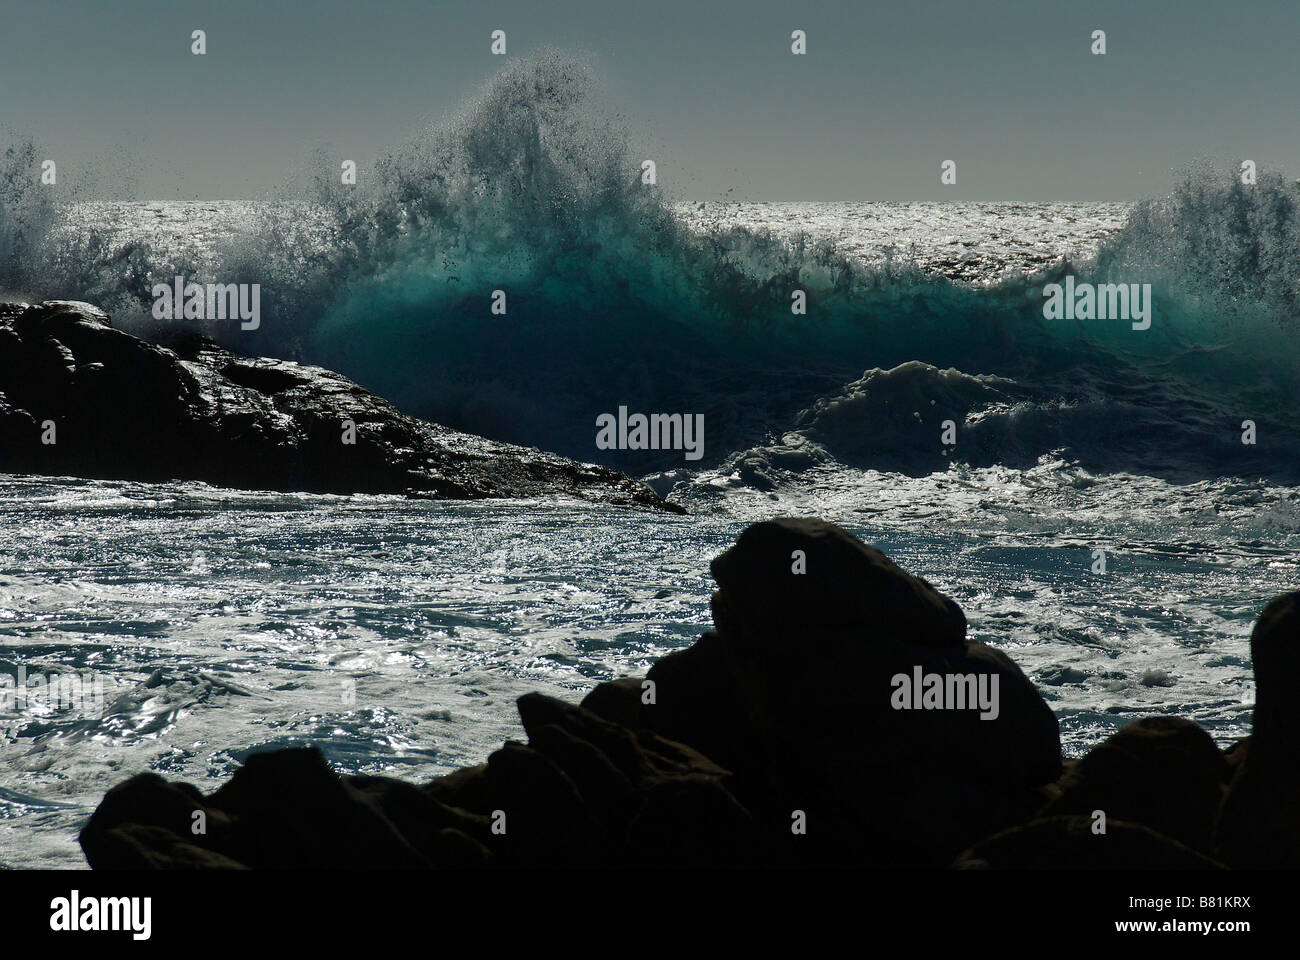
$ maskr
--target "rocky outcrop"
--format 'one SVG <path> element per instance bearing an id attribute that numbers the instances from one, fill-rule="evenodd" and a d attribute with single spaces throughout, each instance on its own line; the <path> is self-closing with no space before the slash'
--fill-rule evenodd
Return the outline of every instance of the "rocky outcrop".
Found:
<path id="1" fill-rule="evenodd" d="M 1110 828 L 1116 820 L 1140 824 L 1208 856 L 1211 852 L 1214 829 L 1233 768 L 1205 730 L 1189 720 L 1156 716 L 1132 722 L 1092 750 L 1061 779 L 1061 793 L 1046 806 L 1043 815 L 1080 815 L 1090 818 L 1100 810 Z"/>
<path id="2" fill-rule="evenodd" d="M 508 742 L 481 766 L 464 769 L 420 787 L 385 777 L 335 775 L 316 749 L 291 749 L 253 755 L 226 785 L 206 798 L 188 784 L 171 784 L 154 774 L 138 775 L 110 791 L 81 834 L 83 848 L 91 867 L 138 868 L 459 868 L 485 866 L 743 865 L 754 860 L 757 849 L 753 819 L 728 791 L 729 774 L 699 753 L 645 731 L 632 732 L 576 706 L 534 693 L 518 700 L 529 744 Z"/>
<path id="3" fill-rule="evenodd" d="M 143 481 L 194 480 L 235 488 L 336 493 L 390 493 L 453 499 L 569 495 L 600 502 L 682 511 L 642 485 L 613 470 L 462 433 L 407 416 L 338 373 L 286 361 L 236 356 L 197 334 L 177 335 L 164 344 L 148 343 L 112 327 L 106 314 L 89 304 L 54 301 L 39 304 L 0 304 L 0 471 Z"/>
<path id="4" fill-rule="evenodd" d="M 1259 694 L 1254 737 L 1225 755 L 1197 725 L 1175 718 L 1148 718 L 1125 727 L 1079 760 L 1062 763 L 1056 719 L 1021 671 L 1003 652 L 967 639 L 965 617 L 953 601 L 841 529 L 814 519 L 755 523 L 715 563 L 714 629 L 689 648 L 660 659 L 645 676 L 601 683 L 577 706 L 535 693 L 517 701 L 527 742 L 508 742 L 483 763 L 417 786 L 385 777 L 337 776 L 313 748 L 258 753 L 212 795 L 144 773 L 111 790 L 81 834 L 87 860 L 96 868 L 675 866 L 952 866 L 969 869 L 1205 869 L 1294 865 L 1299 834 L 1296 797 L 1294 670 L 1300 593 L 1278 598 L 1262 616 L 1252 640 Z M 996 697 L 953 700 L 958 685 L 924 685 L 934 697 L 905 695 L 905 679 L 981 677 Z"/>
<path id="5" fill-rule="evenodd" d="M 1105 833 L 1095 832 L 1093 818 L 1086 816 L 1053 816 L 1035 820 L 999 833 L 983 841 L 957 858 L 953 866 L 958 869 L 1049 870 L 1221 870 L 1222 865 L 1202 854 L 1143 825 L 1116 820 L 1107 821 Z"/>
<path id="6" fill-rule="evenodd" d="M 966 619 L 954 602 L 839 528 L 816 520 L 780 520 L 754 524 L 711 567 L 719 588 L 712 601 L 716 630 L 685 651 L 662 658 L 649 672 L 655 700 L 641 707 L 635 722 L 700 750 L 736 774 L 739 797 L 774 829 L 783 824 L 792 851 L 817 848 L 817 862 L 943 866 L 972 841 L 1026 818 L 1044 802 L 1041 789 L 1061 776 L 1059 732 L 1055 717 L 1020 669 L 1000 651 L 966 638 Z M 984 716 L 973 704 L 916 709 L 911 696 L 900 710 L 897 679 L 917 677 L 972 678 L 976 687 L 996 678 L 996 715 Z M 809 823 L 807 838 L 789 834 L 794 811 L 804 811 Z"/>
<path id="7" fill-rule="evenodd" d="M 1256 683 L 1256 698 L 1252 736 L 1238 747 L 1234 774 L 1225 797 L 1214 841 L 1215 856 L 1232 867 L 1262 869 L 1300 869 L 1300 590 L 1277 597 L 1264 609 L 1251 634 L 1251 654 Z"/>

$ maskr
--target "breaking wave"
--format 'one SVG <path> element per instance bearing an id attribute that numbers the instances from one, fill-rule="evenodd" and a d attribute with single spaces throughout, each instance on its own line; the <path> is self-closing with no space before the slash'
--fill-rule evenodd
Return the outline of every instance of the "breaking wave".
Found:
<path id="1" fill-rule="evenodd" d="M 759 485 L 816 464 L 839 463 L 923 474 L 952 462 L 1021 464 L 1053 452 L 1091 468 L 1180 476 L 1235 475 L 1293 479 L 1300 468 L 1292 412 L 1300 363 L 1293 329 L 1300 264 L 1296 184 L 1268 172 L 1247 188 L 1231 173 L 1193 167 L 1171 197 L 1141 204 L 1095 259 L 985 286 L 951 282 L 895 258 L 873 266 L 845 255 L 829 241 L 784 238 L 736 227 L 701 233 L 685 227 L 660 189 L 642 182 L 641 163 L 624 129 L 598 105 L 593 68 L 578 58 L 550 53 L 508 65 L 454 121 L 430 128 L 387 156 L 355 186 L 340 184 L 336 164 L 323 162 L 298 202 L 265 205 L 259 222 L 204 262 L 139 241 L 119 243 L 92 233 L 69 238 L 53 230 L 54 210 L 28 186 L 35 155 L 11 148 L 0 171 L 0 289 L 29 296 L 71 297 L 101 302 L 124 324 L 147 327 L 149 287 L 179 271 L 192 279 L 262 284 L 262 323 L 256 332 L 225 324 L 209 332 L 236 349 L 306 360 L 340 370 L 413 413 L 462 429 L 643 473 L 682 465 L 680 452 L 596 450 L 595 418 L 619 408 L 705 415 L 705 467 L 729 462 Z M 1136 332 L 1125 320 L 1046 320 L 1042 287 L 1069 275 L 1081 281 L 1152 284 L 1152 328 Z M 938 441 L 946 419 L 959 426 L 955 448 Z M 1241 444 L 1241 423 L 1256 422 L 1259 443 Z M 807 293 L 807 315 L 790 311 L 794 290 Z M 497 290 L 505 293 L 506 315 L 490 310 Z"/>

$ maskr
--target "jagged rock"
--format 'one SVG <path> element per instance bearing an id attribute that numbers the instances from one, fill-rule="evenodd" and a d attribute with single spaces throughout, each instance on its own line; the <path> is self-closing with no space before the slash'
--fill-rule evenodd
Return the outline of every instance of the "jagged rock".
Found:
<path id="1" fill-rule="evenodd" d="M 225 785 L 206 798 L 190 784 L 171 784 L 154 774 L 140 774 L 111 790 L 80 834 L 81 843 L 90 865 L 96 868 L 186 867 L 205 860 L 217 865 L 268 869 L 341 867 L 362 868 L 427 868 L 433 866 L 458 866 L 487 856 L 474 840 L 487 834 L 486 821 L 449 807 L 413 785 L 381 777 L 338 777 L 316 748 L 294 748 L 252 755 Z"/>
<path id="2" fill-rule="evenodd" d="M 757 643 L 771 637 L 783 653 L 792 635 L 805 634 L 815 639 L 819 634 L 869 626 L 878 631 L 887 620 L 888 631 L 913 643 L 941 647 L 961 647 L 966 635 L 966 619 L 958 606 L 923 579 L 903 572 L 888 557 L 834 525 L 815 519 L 787 518 L 749 525 L 735 544 L 712 562 L 711 569 L 724 602 L 714 601 L 714 622 L 724 634 L 731 629 Z M 806 557 L 806 573 L 792 573 L 800 550 Z"/>
<path id="3" fill-rule="evenodd" d="M 274 359 L 239 357 L 197 334 L 177 334 L 165 346 L 146 342 L 112 327 L 105 313 L 84 302 L 52 301 L 39 304 L 0 304 L 0 471 L 146 481 L 195 480 L 236 488 L 345 493 L 391 493 L 457 499 L 567 494 L 595 501 L 681 511 L 646 487 L 613 470 L 462 433 L 407 416 L 343 376 L 323 369 Z M 55 425 L 56 443 L 42 443 L 43 423 Z M 355 444 L 343 443 L 345 420 L 355 424 Z"/>
<path id="4" fill-rule="evenodd" d="M 579 707 L 535 693 L 517 700 L 527 742 L 508 742 L 483 763 L 417 786 L 382 777 L 336 776 L 314 748 L 254 754 L 226 785 L 209 795 L 146 773 L 110 790 L 81 835 L 87 859 L 96 868 L 662 866 L 955 866 L 967 868 L 1174 869 L 1300 864 L 1300 781 L 1296 753 L 1300 592 L 1279 598 L 1268 606 L 1251 637 L 1258 693 L 1254 735 L 1223 755 L 1197 725 L 1173 718 L 1149 718 L 1129 725 L 1080 760 L 1062 763 L 1056 718 L 1007 656 L 964 637 L 964 617 L 954 603 L 843 531 L 817 521 L 778 520 L 754 525 L 716 562 L 715 631 L 653 665 L 646 679 L 627 677 L 599 685 Z M 996 719 L 968 709 L 897 710 L 893 678 L 916 667 L 924 673 L 996 675 L 1000 683 Z M 1208 826 L 1230 777 L 1212 846 Z M 795 550 L 803 550 L 807 574 L 790 570 Z M 1096 808 L 1106 812 L 1106 833 L 1093 832 Z M 204 815 L 206 830 L 192 831 L 196 811 Z"/>
<path id="5" fill-rule="evenodd" d="M 1191 721 L 1169 717 L 1154 717 L 1134 721 L 1091 750 L 1062 777 L 1060 795 L 1043 809 L 1043 816 L 1076 814 L 1090 817 L 1095 810 L 1103 811 L 1108 821 L 1117 820 L 1140 824 L 1205 854 L 1210 854 L 1215 822 L 1232 769 L 1207 732 Z"/>
<path id="6" fill-rule="evenodd" d="M 581 706 L 604 719 L 628 727 L 636 728 L 639 724 L 639 717 L 643 694 L 643 679 L 638 677 L 624 677 L 599 684 L 583 699 Z"/>
<path id="7" fill-rule="evenodd" d="M 120 825 L 94 840 L 94 857 L 87 851 L 88 861 L 94 866 L 133 870 L 248 870 L 247 866 L 215 852 L 180 839 L 177 834 L 162 827 L 142 825 L 128 822 Z"/>
<path id="8" fill-rule="evenodd" d="M 1232 867 L 1262 869 L 1277 868 L 1300 869 L 1300 590 L 1274 598 L 1260 615 L 1251 635 L 1251 653 L 1255 679 L 1256 699 L 1251 736 L 1234 751 L 1236 769 L 1223 802 L 1214 840 L 1215 856 Z"/>
<path id="9" fill-rule="evenodd" d="M 954 602 L 847 533 L 822 521 L 782 519 L 752 525 L 712 566 L 720 589 L 712 601 L 716 630 L 685 651 L 660 659 L 647 675 L 655 685 L 655 702 L 640 709 L 639 722 L 672 739 L 692 745 L 737 774 L 736 795 L 766 823 L 790 822 L 802 810 L 810 825 L 806 837 L 791 834 L 785 853 L 792 862 L 943 864 L 979 837 L 1025 819 L 1043 803 L 1042 788 L 1061 776 L 1059 730 L 1054 715 L 1018 667 L 1000 651 L 965 639 L 965 617 Z M 897 710 L 891 703 L 896 674 L 911 676 L 917 666 L 925 674 L 998 676 L 999 714 L 986 720 L 973 710 Z M 807 573 L 795 573 L 800 551 Z"/>
<path id="10" fill-rule="evenodd" d="M 1000 832 L 961 854 L 952 865 L 959 869 L 1077 870 L 1223 870 L 1222 864 L 1142 825 L 1115 820 L 1107 822 L 1106 834 L 1093 833 L 1091 818 L 1086 816 L 1051 816 Z"/>
<path id="11" fill-rule="evenodd" d="M 459 868 L 479 866 L 618 866 L 675 865 L 740 866 L 750 864 L 758 848 L 751 818 L 727 790 L 728 773 L 690 748 L 612 724 L 583 709 L 539 694 L 528 694 L 518 702 L 529 744 L 509 742 L 483 765 L 459 771 L 421 788 L 385 777 L 337 776 L 316 749 L 287 749 L 253 755 L 225 786 L 205 798 L 189 784 L 172 784 L 153 774 L 138 775 L 110 791 L 81 834 L 81 843 L 92 868 L 252 867 L 257 868 Z M 193 834 L 196 811 L 205 815 L 205 833 Z"/>
<path id="12" fill-rule="evenodd" d="M 698 752 L 644 730 L 635 732 L 584 709 L 540 694 L 528 694 L 518 700 L 520 715 L 529 738 L 528 744 L 508 743 L 470 776 L 460 772 L 430 785 L 430 789 L 447 802 L 484 815 L 504 814 L 507 830 L 493 845 L 494 856 L 507 865 L 631 866 L 635 865 L 738 866 L 750 863 L 759 847 L 750 815 L 729 792 L 729 773 Z"/>

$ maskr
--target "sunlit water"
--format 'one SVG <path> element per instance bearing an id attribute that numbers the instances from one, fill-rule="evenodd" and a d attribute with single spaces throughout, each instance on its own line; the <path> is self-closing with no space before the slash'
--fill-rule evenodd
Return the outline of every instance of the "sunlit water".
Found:
<path id="1" fill-rule="evenodd" d="M 1114 478 L 1095 485 L 1046 468 L 1040 473 L 956 471 L 921 480 L 866 474 L 787 502 L 743 495 L 722 509 L 682 518 L 569 504 L 516 503 L 444 504 L 383 498 L 232 493 L 196 485 L 154 486 L 66 480 L 5 480 L 0 569 L 0 666 L 11 675 L 92 672 L 104 682 L 105 716 L 8 711 L 0 796 L 0 847 L 6 866 L 79 866 L 75 834 L 104 791 L 131 773 L 147 769 L 212 790 L 252 751 L 301 742 L 316 743 L 340 770 L 391 774 L 418 781 L 485 758 L 504 738 L 521 735 L 512 701 L 535 688 L 575 701 L 597 681 L 644 670 L 657 657 L 685 645 L 708 625 L 709 562 L 753 516 L 811 511 L 840 521 L 955 598 L 967 612 L 973 636 L 1006 649 L 1035 680 L 1061 720 L 1066 747 L 1073 754 L 1136 715 L 1171 712 L 1196 719 L 1223 742 L 1247 732 L 1251 697 L 1247 634 L 1263 599 L 1296 583 L 1296 494 L 1239 483 L 1178 488 L 1140 478 Z M 1108 551 L 1107 574 L 1092 574 L 1094 548 Z M 158 669 L 163 682 L 141 686 Z"/>
<path id="2" fill-rule="evenodd" d="M 75 835 L 106 790 L 143 769 L 213 790 L 252 752 L 307 741 L 320 747 L 339 771 L 391 774 L 417 782 L 484 758 L 506 738 L 521 736 L 513 699 L 533 689 L 576 701 L 598 681 L 645 670 L 655 658 L 688 644 L 709 625 L 709 563 L 753 518 L 811 513 L 842 523 L 957 600 L 967 614 L 972 637 L 1004 648 L 1031 676 L 1060 719 L 1066 751 L 1074 755 L 1137 715 L 1171 713 L 1195 719 L 1224 744 L 1248 731 L 1252 696 L 1247 639 L 1251 623 L 1268 597 L 1296 585 L 1300 491 L 1258 483 L 1216 480 L 1184 485 L 1129 475 L 1097 477 L 1046 457 L 1034 470 L 954 468 L 922 479 L 846 469 L 815 473 L 776 493 L 755 492 L 707 475 L 681 489 L 692 515 L 679 517 L 558 502 L 437 503 L 386 498 L 230 492 L 196 484 L 152 485 L 0 476 L 0 675 L 81 673 L 103 683 L 104 715 L 0 703 L 0 863 L 7 867 L 84 866 Z M 878 241 L 916 222 L 929 269 L 970 280 L 1034 267 L 1042 249 L 1066 250 L 1114 227 L 1119 207 L 1047 205 L 965 217 L 973 245 L 936 226 L 944 205 L 902 205 L 891 211 L 856 205 L 803 205 L 809 225 Z M 124 228 L 193 233 L 203 217 L 240 216 L 222 204 L 107 208 Z M 790 215 L 775 205 L 728 205 L 683 213 L 768 223 Z M 1093 573 L 1097 550 L 1106 554 L 1106 573 Z"/>

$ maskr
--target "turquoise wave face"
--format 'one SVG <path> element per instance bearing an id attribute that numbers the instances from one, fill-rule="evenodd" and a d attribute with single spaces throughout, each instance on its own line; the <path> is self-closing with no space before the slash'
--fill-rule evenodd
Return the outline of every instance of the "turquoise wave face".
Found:
<path id="1" fill-rule="evenodd" d="M 490 314 L 490 290 L 448 297 L 418 265 L 393 264 L 381 276 L 353 283 L 311 331 L 309 356 L 344 370 L 409 410 L 470 430 L 645 472 L 682 465 L 672 453 L 599 451 L 594 443 L 596 417 L 617 409 L 703 414 L 707 425 L 706 464 L 801 424 L 873 368 L 886 370 L 911 361 L 999 379 L 997 389 L 953 392 L 933 377 L 900 385 L 877 375 L 869 401 L 823 436 L 872 439 L 830 442 L 829 451 L 840 461 L 910 471 L 943 468 L 928 432 L 950 417 L 966 431 L 962 457 L 975 464 L 1030 464 L 1047 451 L 1060 450 L 1097 469 L 1162 473 L 1289 475 L 1295 432 L 1288 417 L 1296 370 L 1281 328 L 1267 309 L 1239 310 L 1231 317 L 1155 282 L 1150 330 L 1135 330 L 1127 319 L 1048 320 L 1042 314 L 1044 285 L 1064 279 L 1059 274 L 979 289 L 913 276 L 868 276 L 845 264 L 846 284 L 817 284 L 797 276 L 783 278 L 784 290 L 732 283 L 742 296 L 709 303 L 719 287 L 700 268 L 705 258 L 684 259 L 675 285 L 690 292 L 678 303 L 650 285 L 641 297 L 603 281 L 606 264 L 583 261 L 552 265 L 545 276 L 506 286 L 507 315 Z M 786 299 L 794 288 L 807 292 L 808 315 L 792 316 Z M 1267 442 L 1242 445 L 1242 423 L 1251 419 Z M 1078 270 L 1080 284 L 1106 276 L 1093 264 Z"/>

